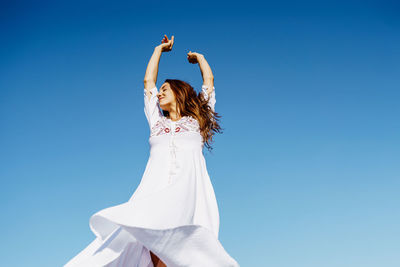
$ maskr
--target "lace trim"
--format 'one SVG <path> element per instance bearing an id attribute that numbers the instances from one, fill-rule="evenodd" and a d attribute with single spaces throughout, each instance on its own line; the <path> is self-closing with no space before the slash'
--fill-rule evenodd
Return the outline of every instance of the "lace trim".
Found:
<path id="1" fill-rule="evenodd" d="M 150 99 L 148 98 L 146 93 L 147 89 L 144 89 L 144 112 L 150 127 L 150 129 L 161 116 L 162 118 L 162 112 L 160 108 L 159 103 L 157 96 L 158 92 L 157 87 L 153 87 L 153 88 L 149 90 L 151 92 Z"/>
<path id="2" fill-rule="evenodd" d="M 204 85 L 202 85 L 202 92 L 205 99 L 208 100 L 208 104 L 214 112 L 215 110 L 215 105 L 216 101 L 215 94 L 215 87 L 213 87 L 213 90 L 211 94 L 209 96 L 207 93 L 208 86 Z"/>
<path id="3" fill-rule="evenodd" d="M 197 120 L 190 116 L 185 116 L 180 119 L 180 120 L 175 122 L 175 126 L 173 130 L 172 128 L 172 121 L 164 116 L 160 119 L 159 119 L 151 129 L 150 137 L 153 136 L 158 136 L 168 134 L 172 134 L 172 130 L 176 134 L 187 132 L 195 132 L 200 133 L 200 128 L 199 124 Z"/>

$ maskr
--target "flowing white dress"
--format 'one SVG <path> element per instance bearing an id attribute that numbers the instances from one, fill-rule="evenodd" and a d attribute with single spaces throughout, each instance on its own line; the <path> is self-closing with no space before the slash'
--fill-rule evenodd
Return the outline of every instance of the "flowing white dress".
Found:
<path id="1" fill-rule="evenodd" d="M 129 200 L 122 204 L 101 210 L 90 217 L 89 225 L 96 237 L 87 247 L 69 261 L 64 267 L 154 267 L 151 260 L 150 251 L 157 255 L 168 267 L 188 266 L 193 267 L 238 267 L 239 265 L 225 250 L 218 239 L 219 225 L 219 212 L 214 190 L 207 171 L 205 159 L 203 155 L 203 139 L 200 133 L 198 121 L 190 116 L 184 116 L 178 121 L 173 121 L 163 116 L 157 97 L 158 89 L 154 86 L 150 100 L 146 95 L 146 90 L 144 90 L 144 111 L 150 127 L 150 155 L 141 182 Z M 215 106 L 215 91 L 208 97 L 207 92 L 207 87 L 203 84 L 202 92 L 213 111 Z"/>

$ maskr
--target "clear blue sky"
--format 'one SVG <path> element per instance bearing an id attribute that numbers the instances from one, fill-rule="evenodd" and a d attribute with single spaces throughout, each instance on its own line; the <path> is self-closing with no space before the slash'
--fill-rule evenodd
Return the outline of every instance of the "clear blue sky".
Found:
<path id="1" fill-rule="evenodd" d="M 400 198 L 400 5 L 394 1 L 283 1 L 271 2 L 250 0 L 241 2 L 133 1 L 116 2 L 104 1 L 2 1 L 0 21 L 2 40 L 0 44 L 0 190 L 2 242 L 0 246 L 1 266 L 60 267 L 95 238 L 88 225 L 90 216 L 99 210 L 128 201 L 140 181 L 149 155 L 148 128 L 143 109 L 143 80 L 146 67 L 154 47 L 160 43 L 164 34 L 175 36 L 174 50 L 161 56 L 157 87 L 167 78 L 183 79 L 199 90 L 202 83 L 199 67 L 187 62 L 186 53 L 190 50 L 204 54 L 215 75 L 216 109 L 222 116 L 223 134 L 216 136 L 212 155 L 205 150 L 208 169 L 216 194 L 221 216 L 220 241 L 241 266 L 310 267 L 398 266 L 400 259 Z"/>

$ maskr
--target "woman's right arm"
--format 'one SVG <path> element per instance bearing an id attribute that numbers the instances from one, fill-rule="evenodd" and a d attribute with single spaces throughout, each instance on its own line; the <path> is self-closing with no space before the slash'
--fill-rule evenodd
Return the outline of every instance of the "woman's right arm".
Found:
<path id="1" fill-rule="evenodd" d="M 148 98 L 151 94 L 150 89 L 154 88 L 157 80 L 158 71 L 158 67 L 162 51 L 160 46 L 155 47 L 155 48 L 147 67 L 144 79 L 144 86 L 147 92 Z"/>
<path id="2" fill-rule="evenodd" d="M 146 90 L 146 92 L 147 96 L 150 100 L 151 94 L 150 90 L 154 88 L 156 85 L 157 78 L 158 74 L 158 68 L 160 59 L 162 52 L 166 52 L 171 51 L 173 44 L 174 40 L 174 36 L 171 37 L 171 40 L 168 40 L 168 38 L 165 34 L 161 44 L 155 47 L 154 50 L 147 67 L 144 79 L 144 86 Z"/>

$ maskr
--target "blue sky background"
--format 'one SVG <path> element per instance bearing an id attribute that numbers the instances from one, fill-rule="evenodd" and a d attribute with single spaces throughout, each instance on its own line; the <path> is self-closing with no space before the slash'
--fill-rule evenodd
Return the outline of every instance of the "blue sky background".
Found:
<path id="1" fill-rule="evenodd" d="M 2 1 L 0 21 L 2 40 L 0 44 L 0 197 L 2 240 L 0 247 L 1 266 L 30 266 L 47 267 L 62 266 L 95 238 L 88 225 L 90 216 L 99 210 L 127 201 L 140 182 L 149 154 L 148 127 L 143 110 L 143 77 L 154 47 L 160 43 L 164 34 L 175 36 L 174 50 L 161 56 L 157 87 L 167 78 L 185 79 L 199 91 L 202 83 L 199 67 L 187 62 L 186 53 L 190 50 L 204 54 L 215 75 L 216 109 L 222 116 L 223 134 L 216 136 L 213 153 L 204 152 L 220 210 L 220 241 L 228 252 L 241 266 L 310 267 L 398 266 L 400 259 L 400 197 L 400 5 L 394 1 L 287 1 L 271 2 L 250 0 L 241 2 L 181 1 L 122 2 L 96 1 Z"/>

